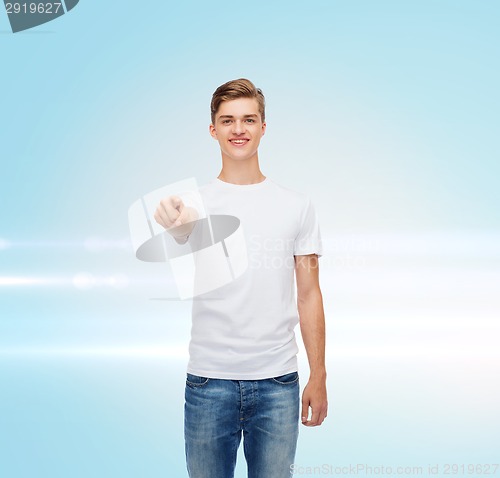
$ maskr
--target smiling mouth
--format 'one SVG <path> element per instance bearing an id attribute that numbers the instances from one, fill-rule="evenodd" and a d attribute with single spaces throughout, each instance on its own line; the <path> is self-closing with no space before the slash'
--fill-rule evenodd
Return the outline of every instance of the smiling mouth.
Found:
<path id="1" fill-rule="evenodd" d="M 246 139 L 231 139 L 233 140 L 229 140 L 231 144 L 238 146 L 240 146 L 245 144 L 250 140 Z"/>

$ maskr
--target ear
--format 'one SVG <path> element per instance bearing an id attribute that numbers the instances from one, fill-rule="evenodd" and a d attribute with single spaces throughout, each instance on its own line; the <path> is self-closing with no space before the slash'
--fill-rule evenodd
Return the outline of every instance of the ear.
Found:
<path id="1" fill-rule="evenodd" d="M 209 127 L 209 131 L 211 136 L 215 139 L 217 139 L 217 134 L 215 126 L 212 124 L 210 124 Z"/>
<path id="2" fill-rule="evenodd" d="M 267 126 L 265 122 L 262 124 L 262 133 L 261 137 L 262 136 L 264 135 L 266 130 L 266 126 Z"/>

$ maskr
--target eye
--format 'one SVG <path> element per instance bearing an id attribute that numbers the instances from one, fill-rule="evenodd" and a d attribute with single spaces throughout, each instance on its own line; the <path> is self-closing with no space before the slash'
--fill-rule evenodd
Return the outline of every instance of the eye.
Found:
<path id="1" fill-rule="evenodd" d="M 228 124 L 232 121 L 230 119 L 226 119 L 221 122 L 224 124 Z"/>
<path id="2" fill-rule="evenodd" d="M 253 123 L 256 121 L 253 119 L 249 118 L 248 117 L 247 122 Z"/>

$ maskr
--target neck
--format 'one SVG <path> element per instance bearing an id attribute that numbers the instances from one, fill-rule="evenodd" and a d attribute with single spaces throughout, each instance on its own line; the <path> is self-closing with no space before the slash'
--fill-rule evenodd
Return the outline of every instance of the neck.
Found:
<path id="1" fill-rule="evenodd" d="M 217 178 L 225 182 L 242 185 L 262 182 L 265 178 L 260 169 L 257 156 L 248 160 L 238 161 L 233 160 L 230 158 L 226 158 L 223 156 L 222 160 L 223 164 L 222 169 Z"/>

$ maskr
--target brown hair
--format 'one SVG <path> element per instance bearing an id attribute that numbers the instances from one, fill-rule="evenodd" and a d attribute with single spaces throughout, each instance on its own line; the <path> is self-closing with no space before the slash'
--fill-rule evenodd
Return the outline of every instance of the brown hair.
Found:
<path id="1" fill-rule="evenodd" d="M 255 98 L 258 103 L 259 112 L 263 123 L 265 120 L 265 99 L 262 91 L 259 87 L 258 89 L 249 79 L 241 78 L 236 80 L 232 80 L 218 87 L 213 94 L 211 104 L 211 118 L 212 124 L 215 124 L 215 116 L 222 102 L 242 98 Z"/>

